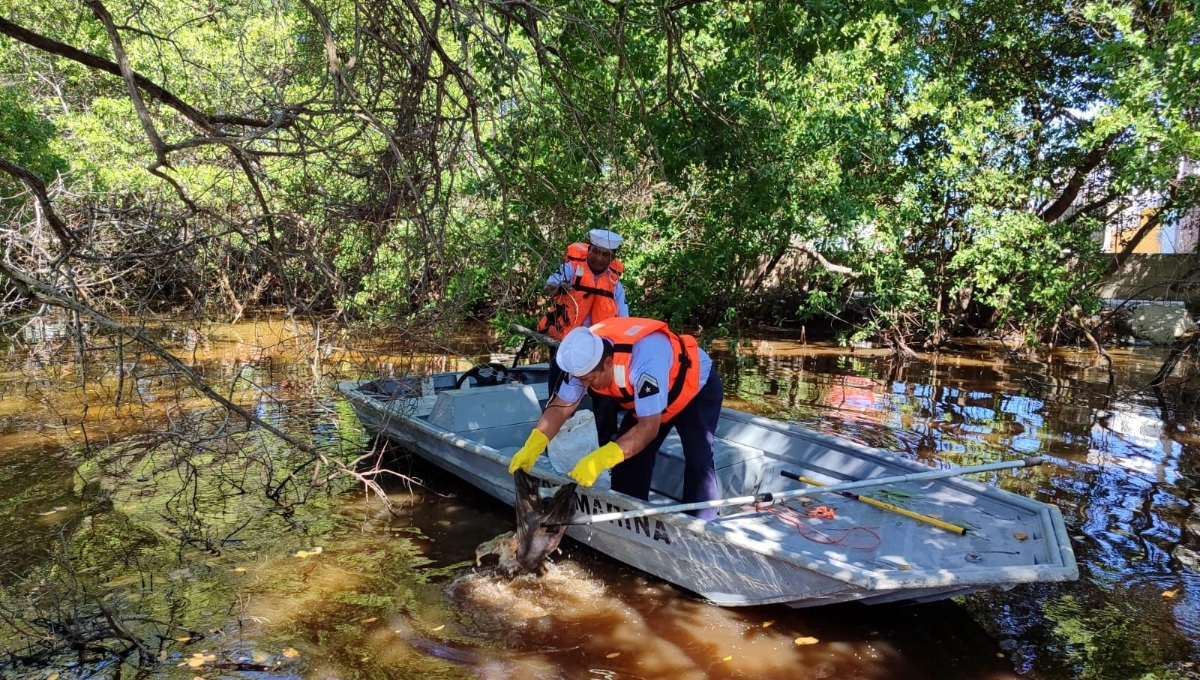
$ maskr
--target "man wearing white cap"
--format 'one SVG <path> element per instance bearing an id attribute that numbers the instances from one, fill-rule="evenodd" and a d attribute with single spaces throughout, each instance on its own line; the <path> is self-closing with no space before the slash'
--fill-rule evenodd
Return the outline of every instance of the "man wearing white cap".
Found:
<path id="1" fill-rule="evenodd" d="M 564 264 L 549 277 L 544 288 L 544 293 L 552 298 L 552 310 L 539 322 L 538 331 L 560 341 L 574 328 L 591 325 L 615 317 L 629 317 L 624 288 L 620 281 L 624 265 L 614 256 L 624 239 L 614 232 L 604 229 L 592 229 L 589 233 L 590 244 L 575 243 L 568 246 Z M 554 354 L 550 358 L 549 386 L 551 396 L 556 392 L 562 380 L 562 371 Z"/>
<path id="2" fill-rule="evenodd" d="M 590 327 L 575 328 L 564 338 L 557 352 L 562 368 L 571 376 L 554 396 L 522 448 L 515 453 L 508 469 L 529 471 L 588 391 L 596 398 L 614 400 L 626 413 L 619 428 L 609 428 L 597 420 L 601 446 L 578 462 L 569 475 L 583 486 L 591 486 L 604 470 L 612 468 L 612 490 L 647 500 L 657 452 L 673 427 L 679 433 L 685 458 L 682 502 L 717 500 L 719 491 L 713 460 L 713 441 L 723 398 L 723 386 L 708 354 L 699 348 L 693 336 L 673 334 L 664 322 L 642 318 L 614 318 Z M 692 512 L 706 521 L 718 516 L 715 507 Z"/>

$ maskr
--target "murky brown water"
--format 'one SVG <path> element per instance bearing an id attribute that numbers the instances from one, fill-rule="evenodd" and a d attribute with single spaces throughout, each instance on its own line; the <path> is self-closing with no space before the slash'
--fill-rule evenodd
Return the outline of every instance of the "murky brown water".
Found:
<path id="1" fill-rule="evenodd" d="M 1033 476 L 999 476 L 1001 486 L 1059 505 L 1066 518 L 1081 567 L 1081 580 L 918 606 L 719 609 L 571 542 L 547 578 L 507 580 L 473 567 L 474 546 L 511 527 L 513 511 L 453 479 L 399 457 L 390 463 L 421 484 L 387 483 L 397 514 L 353 489 L 331 497 L 288 486 L 305 503 L 247 515 L 256 488 L 276 489 L 282 466 L 253 474 L 218 468 L 220 484 L 188 477 L 168 483 L 162 460 L 206 465 L 223 453 L 263 450 L 272 461 L 285 459 L 245 427 L 203 420 L 205 404 L 149 357 L 125 354 L 120 372 L 110 352 L 79 359 L 68 344 L 8 352 L 0 369 L 0 581 L 5 594 L 48 587 L 65 571 L 91 592 L 75 609 L 129 607 L 131 623 L 170 618 L 150 652 L 162 660 L 153 677 L 622 678 L 1090 678 L 1193 677 L 1200 648 L 1200 511 L 1196 503 L 1200 468 L 1195 391 L 1142 392 L 1163 359 L 1158 349 L 1117 350 L 1114 384 L 1084 353 L 1058 352 L 1049 364 L 1027 365 L 986 344 L 896 369 L 878 353 L 764 338 L 713 350 L 726 384 L 727 404 L 924 460 L 966 465 L 1033 453 L 1053 459 Z M 179 356 L 266 421 L 350 457 L 364 450 L 352 415 L 330 390 L 335 377 L 423 365 L 464 369 L 491 349 L 479 334 L 418 346 L 407 336 L 377 341 L 370 352 L 343 349 L 364 344 L 322 330 L 324 341 L 298 340 L 283 323 L 164 328 Z M 80 666 L 71 654 L 38 666 L 0 667 L 36 677 L 112 677 L 120 664 L 96 650 Z M 148 436 L 154 432 L 154 456 L 124 458 L 119 472 L 108 458 L 80 454 Z M 0 623 L 36 631 L 35 617 L 4 605 Z M 0 631 L 0 665 L 30 652 Z M 203 435 L 205 451 L 163 432 Z M 169 547 L 181 535 L 192 540 L 187 548 Z M 156 491 L 136 494 L 137 484 L 154 484 Z M 189 499 L 193 515 L 179 510 L 180 499 Z"/>

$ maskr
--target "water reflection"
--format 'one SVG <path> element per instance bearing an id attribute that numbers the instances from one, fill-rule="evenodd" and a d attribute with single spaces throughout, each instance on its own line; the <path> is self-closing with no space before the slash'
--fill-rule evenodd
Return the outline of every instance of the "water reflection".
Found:
<path id="1" fill-rule="evenodd" d="M 227 543 L 218 561 L 179 555 L 169 573 L 222 574 L 222 586 L 196 584 L 206 595 L 204 627 L 223 632 L 208 642 L 169 643 L 164 649 L 177 664 L 205 646 L 227 659 L 252 658 L 269 645 L 280 675 L 411 677 L 732 678 L 736 677 L 1013 678 L 1127 677 L 1165 667 L 1181 672 L 1200 649 L 1200 520 L 1195 497 L 1200 468 L 1196 436 L 1197 396 L 1189 389 L 1152 393 L 1134 391 L 1153 377 L 1163 356 L 1152 350 L 1117 350 L 1114 384 L 1083 355 L 1060 351 L 1046 364 L 1030 365 L 984 344 L 905 366 L 889 363 L 881 352 L 800 345 L 776 337 L 713 350 L 727 388 L 727 404 L 937 464 L 968 465 L 1025 455 L 1048 456 L 1052 464 L 1015 473 L 995 473 L 984 480 L 1059 505 L 1067 519 L 1082 571 L 1078 583 L 1035 586 L 918 607 L 839 607 L 801 611 L 779 607 L 721 610 L 572 543 L 549 580 L 503 581 L 472 566 L 475 545 L 511 528 L 511 510 L 435 470 L 392 461 L 412 481 L 389 488 L 403 509 L 394 517 L 357 493 L 348 494 L 317 516 L 262 536 L 256 547 Z M 0 582 L 13 583 L 39 570 L 56 541 L 118 514 L 149 522 L 150 509 L 95 509 L 68 455 L 151 433 L 176 435 L 208 416 L 211 406 L 154 357 L 130 345 L 121 357 L 96 351 L 80 360 L 63 328 L 41 328 L 29 353 L 14 352 L 0 376 Z M 468 333 L 415 346 L 410 336 L 364 342 L 269 321 L 232 326 L 166 325 L 156 331 L 187 364 L 265 421 L 335 451 L 357 427 L 350 409 L 328 389 L 337 377 L 464 368 L 498 350 L 482 334 Z M 317 557 L 298 559 L 296 550 L 317 545 L 325 550 Z M 230 425 L 220 436 L 233 437 L 246 429 Z M 290 645 L 299 656 L 279 656 Z"/>
<path id="2" fill-rule="evenodd" d="M 1043 455 L 1055 460 L 1055 467 L 1035 469 L 1033 480 L 1001 474 L 1000 485 L 1059 505 L 1073 533 L 1081 568 L 1080 583 L 1046 590 L 1036 601 L 1022 593 L 972 598 L 980 611 L 1004 614 L 987 623 L 999 634 L 1020 640 L 1021 669 L 1057 677 L 1054 668 L 1068 660 L 1075 663 L 1067 675 L 1171 665 L 1182 669 L 1200 650 L 1200 636 L 1196 635 L 1198 575 L 1196 549 L 1200 534 L 1196 497 L 1199 452 L 1193 431 L 1196 415 L 1194 396 L 1136 391 L 1151 380 L 1166 353 L 1152 350 L 1117 350 L 1114 386 L 1110 390 L 1106 376 L 1073 354 L 1061 353 L 1032 377 L 1023 378 L 996 352 L 987 346 L 898 369 L 880 357 L 848 357 L 776 340 L 749 353 L 724 354 L 725 371 L 736 371 L 738 406 L 872 445 L 898 450 L 925 461 L 967 465 L 1021 455 Z M 1021 651 L 1025 645 L 1062 644 L 1064 635 L 1082 649 L 1087 609 L 1043 619 L 1042 605 L 1058 598 L 1073 598 L 1133 615 L 1148 626 L 1155 643 L 1130 653 L 1141 657 L 1114 661 L 1107 670 L 1094 654 L 1068 647 L 1058 659 Z"/>

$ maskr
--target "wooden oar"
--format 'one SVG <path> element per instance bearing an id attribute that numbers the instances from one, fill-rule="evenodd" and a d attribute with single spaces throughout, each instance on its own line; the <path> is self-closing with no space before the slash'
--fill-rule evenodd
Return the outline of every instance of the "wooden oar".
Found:
<path id="1" fill-rule="evenodd" d="M 831 491 L 841 496 L 855 500 L 929 524 L 960 535 L 964 535 L 968 529 L 930 516 L 921 514 L 871 497 L 861 495 L 848 491 Z M 826 487 L 827 485 L 789 471 L 780 471 L 781 476 L 818 487 Z"/>
<path id="2" fill-rule="evenodd" d="M 583 525 L 693 510 L 739 505 L 762 504 L 771 505 L 778 501 L 828 492 L 833 492 L 872 487 L 914 481 L 939 479 L 975 473 L 1040 465 L 1045 461 L 1041 456 L 1019 460 L 956 468 L 867 479 L 841 483 L 822 487 L 812 487 L 775 493 L 768 493 L 708 501 L 667 505 L 635 510 L 576 516 L 566 525 Z"/>

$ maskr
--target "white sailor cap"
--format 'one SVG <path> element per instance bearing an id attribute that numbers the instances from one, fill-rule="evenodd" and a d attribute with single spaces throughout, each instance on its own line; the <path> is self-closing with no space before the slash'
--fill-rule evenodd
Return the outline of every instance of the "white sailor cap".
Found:
<path id="1" fill-rule="evenodd" d="M 594 369 L 598 364 L 603 354 L 603 340 L 592 332 L 589 328 L 581 326 L 571 330 L 561 341 L 556 354 L 556 361 L 561 369 L 571 375 L 577 377 L 585 375 Z"/>
<path id="2" fill-rule="evenodd" d="M 591 229 L 589 233 L 590 242 L 594 245 L 613 251 L 620 247 L 624 240 L 621 236 L 610 230 L 604 229 Z"/>

